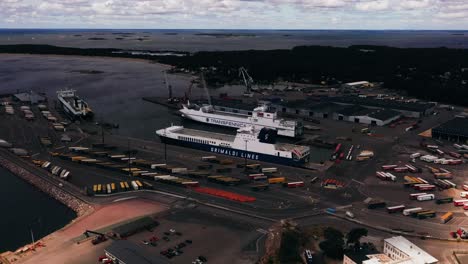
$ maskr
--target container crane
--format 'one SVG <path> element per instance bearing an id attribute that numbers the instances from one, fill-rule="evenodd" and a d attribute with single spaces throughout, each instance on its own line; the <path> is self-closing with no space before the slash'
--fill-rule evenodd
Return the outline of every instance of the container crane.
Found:
<path id="1" fill-rule="evenodd" d="M 244 83 L 246 87 L 246 90 L 243 95 L 246 97 L 253 97 L 252 88 L 254 82 L 253 78 L 249 75 L 247 71 L 244 67 L 240 67 L 239 70 L 239 77 L 240 75 L 243 79 Z"/>

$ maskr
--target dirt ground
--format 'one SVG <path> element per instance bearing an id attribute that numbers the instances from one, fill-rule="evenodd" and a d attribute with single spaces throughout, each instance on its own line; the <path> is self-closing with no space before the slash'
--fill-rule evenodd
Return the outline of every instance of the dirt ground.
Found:
<path id="1" fill-rule="evenodd" d="M 77 244 L 72 240 L 79 236 L 86 230 L 94 230 L 137 217 L 162 212 L 168 208 L 163 205 L 152 201 L 140 199 L 134 199 L 114 203 L 109 205 L 99 207 L 91 214 L 76 220 L 62 229 L 48 236 L 41 240 L 45 247 L 41 247 L 32 252 L 29 252 L 19 255 L 12 254 L 8 257 L 10 261 L 17 259 L 14 263 L 78 263 L 92 263 L 96 261 L 98 256 L 103 255 L 103 249 L 112 243 L 108 241 L 94 247 L 91 243 L 83 243 Z"/>

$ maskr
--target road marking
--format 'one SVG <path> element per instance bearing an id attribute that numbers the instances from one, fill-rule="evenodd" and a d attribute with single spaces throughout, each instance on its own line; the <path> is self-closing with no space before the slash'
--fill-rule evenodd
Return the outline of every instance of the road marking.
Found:
<path id="1" fill-rule="evenodd" d="M 358 181 L 354 179 L 351 180 L 362 185 L 365 185 L 365 183 Z"/>
<path id="2" fill-rule="evenodd" d="M 133 199 L 138 197 L 136 196 L 131 196 L 133 197 L 128 197 L 116 199 L 111 202 L 117 202 Z"/>

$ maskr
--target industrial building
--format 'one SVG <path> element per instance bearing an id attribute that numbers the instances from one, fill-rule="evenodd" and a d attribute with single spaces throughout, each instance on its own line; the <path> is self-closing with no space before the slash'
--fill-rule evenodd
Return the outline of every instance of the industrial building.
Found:
<path id="1" fill-rule="evenodd" d="M 384 239 L 384 244 L 383 253 L 378 253 L 375 249 L 364 247 L 358 251 L 354 250 L 347 250 L 344 255 L 343 264 L 431 264 L 438 263 L 438 260 L 402 236 L 397 236 L 395 237 Z"/>
<path id="2" fill-rule="evenodd" d="M 326 119 L 332 116 L 332 114 L 341 109 L 345 107 L 334 103 L 328 102 L 316 102 L 309 100 L 299 100 L 297 101 L 293 101 L 277 103 L 271 103 L 271 109 L 280 113 L 284 115 L 294 116 L 306 118 L 322 118 Z"/>
<path id="3" fill-rule="evenodd" d="M 117 264 L 166 264 L 170 263 L 165 259 L 161 257 L 153 251 L 153 252 L 147 250 L 129 241 L 125 240 L 117 240 L 104 250 L 106 256 L 112 260 Z"/>
<path id="4" fill-rule="evenodd" d="M 369 108 L 375 108 L 388 109 L 393 110 L 399 112 L 406 117 L 419 118 L 430 114 L 434 112 L 435 104 L 430 103 L 412 102 L 406 102 L 394 100 L 384 99 L 380 99 L 372 97 L 350 96 L 343 96 L 341 97 L 331 97 L 327 99 L 328 101 L 343 105 L 358 105 L 363 106 Z"/>
<path id="5" fill-rule="evenodd" d="M 389 124 L 401 117 L 400 113 L 392 110 L 386 109 L 373 109 L 367 108 L 357 105 L 353 105 L 342 109 L 333 114 L 333 119 L 338 120 L 342 120 L 351 122 L 371 125 L 384 126 Z"/>
<path id="6" fill-rule="evenodd" d="M 448 140 L 454 142 L 464 143 L 468 143 L 468 118 L 462 117 L 457 117 L 432 129 L 432 137 L 437 139 L 441 139 Z"/>
<path id="7" fill-rule="evenodd" d="M 124 238 L 143 230 L 152 228 L 158 225 L 159 225 L 159 223 L 151 218 L 152 217 L 145 217 L 125 223 L 116 227 L 112 230 L 113 232 L 117 237 Z"/>

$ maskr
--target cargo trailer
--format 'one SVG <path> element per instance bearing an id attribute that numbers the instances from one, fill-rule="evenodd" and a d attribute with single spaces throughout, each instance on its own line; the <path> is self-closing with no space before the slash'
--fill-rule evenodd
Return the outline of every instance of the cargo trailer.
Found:
<path id="1" fill-rule="evenodd" d="M 423 210 L 421 207 L 415 207 L 417 208 L 412 208 L 403 210 L 403 215 L 407 216 L 411 215 L 411 213 L 419 212 Z"/>
<path id="2" fill-rule="evenodd" d="M 426 195 L 421 195 L 416 198 L 418 202 L 419 201 L 425 201 L 434 200 L 435 197 L 434 194 L 424 194 Z"/>
<path id="3" fill-rule="evenodd" d="M 298 182 L 293 182 L 283 183 L 284 188 L 285 187 L 292 188 L 302 187 L 305 186 L 305 185 L 303 181 L 296 181 Z"/>
<path id="4" fill-rule="evenodd" d="M 427 193 L 412 193 L 414 194 L 410 194 L 409 196 L 411 200 L 417 200 L 417 197 L 423 195 L 427 195 Z"/>
<path id="5" fill-rule="evenodd" d="M 402 212 L 405 208 L 405 205 L 397 205 L 399 206 L 395 206 L 387 207 L 387 212 L 390 213 Z"/>
<path id="6" fill-rule="evenodd" d="M 452 219 L 453 219 L 453 213 L 451 212 L 447 212 L 447 213 L 443 215 L 440 219 L 441 219 L 441 223 L 444 224 L 446 223 Z"/>

